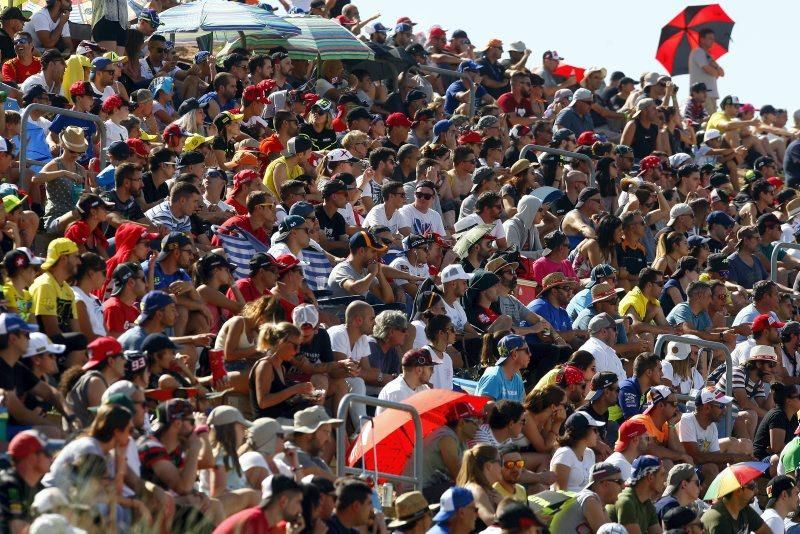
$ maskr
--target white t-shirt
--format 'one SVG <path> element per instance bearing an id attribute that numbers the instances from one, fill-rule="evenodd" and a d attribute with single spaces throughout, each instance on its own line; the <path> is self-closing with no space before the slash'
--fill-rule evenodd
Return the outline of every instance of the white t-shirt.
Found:
<path id="1" fill-rule="evenodd" d="M 595 454 L 593 450 L 589 448 L 585 449 L 582 460 L 578 459 L 574 451 L 568 447 L 561 447 L 557 449 L 550 462 L 550 471 L 556 471 L 556 465 L 562 465 L 570 468 L 567 491 L 577 492 L 583 490 L 589 480 L 589 473 L 590 469 L 595 462 Z M 550 489 L 555 490 L 559 489 L 554 485 Z"/>
<path id="2" fill-rule="evenodd" d="M 609 346 L 599 339 L 591 336 L 578 350 L 584 350 L 592 354 L 595 359 L 596 368 L 598 373 L 602 371 L 613 372 L 617 375 L 620 382 L 627 378 L 624 368 L 621 363 L 620 359 L 612 347 Z"/>
<path id="3" fill-rule="evenodd" d="M 154 78 L 157 72 L 161 69 L 162 65 L 153 65 L 152 70 L 147 61 L 147 57 L 139 60 L 140 66 L 140 75 L 143 79 L 150 80 Z M 176 66 L 166 75 L 174 78 L 176 73 L 182 69 Z"/>
<path id="4" fill-rule="evenodd" d="M 459 301 L 460 300 L 455 300 L 452 307 L 443 301 L 446 313 L 446 314 L 451 320 L 457 332 L 463 332 L 468 320 L 465 312 Z"/>
<path id="5" fill-rule="evenodd" d="M 337 210 L 339 214 L 341 214 L 345 220 L 346 225 L 353 226 L 359 226 L 356 220 L 354 211 L 351 203 L 348 202 L 344 207 Z"/>
<path id="6" fill-rule="evenodd" d="M 354 361 L 358 361 L 370 355 L 369 341 L 369 337 L 363 334 L 351 349 L 349 338 L 347 334 L 346 325 L 341 324 L 331 327 L 328 331 L 330 339 L 332 351 L 342 353 L 347 357 Z"/>
<path id="7" fill-rule="evenodd" d="M 412 232 L 419 235 L 425 235 L 432 232 L 443 236 L 446 234 L 442 219 L 440 214 L 432 209 L 430 209 L 425 213 L 420 212 L 413 204 L 409 204 L 402 207 L 399 211 L 410 221 Z"/>
<path id="8" fill-rule="evenodd" d="M 395 402 L 401 402 L 408 398 L 416 393 L 430 389 L 428 385 L 422 384 L 415 389 L 410 388 L 401 374 L 397 377 L 385 385 L 381 390 L 378 396 L 379 399 Z M 376 410 L 376 415 L 382 413 L 385 409 L 379 406 Z"/>
<path id="9" fill-rule="evenodd" d="M 632 465 L 621 452 L 614 451 L 605 461 L 612 464 L 620 469 L 621 473 L 622 480 L 627 480 L 631 477 L 632 471 Z"/>
<path id="10" fill-rule="evenodd" d="M 400 228 L 410 228 L 412 223 L 402 212 L 402 210 L 395 210 L 390 219 L 387 219 L 384 204 L 378 204 L 372 208 L 366 216 L 363 225 L 364 227 L 387 226 L 392 234 L 398 234 Z"/>
<path id="11" fill-rule="evenodd" d="M 453 365 L 451 357 L 445 352 L 440 359 L 438 352 L 429 345 L 423 346 L 431 353 L 433 363 L 439 363 L 433 367 L 433 373 L 429 383 L 436 389 L 453 390 Z"/>
<path id="12" fill-rule="evenodd" d="M 748 338 L 737 344 L 733 351 L 731 352 L 731 356 L 733 367 L 736 367 L 745 363 L 749 357 L 750 351 L 756 344 L 755 340 L 751 338 Z"/>
<path id="13" fill-rule="evenodd" d="M 420 320 L 415 320 L 410 323 L 415 327 L 415 337 L 412 346 L 413 349 L 417 349 L 427 345 L 428 341 L 425 332 L 425 323 Z"/>
<path id="14" fill-rule="evenodd" d="M 416 266 L 411 265 L 406 256 L 399 256 L 389 264 L 390 266 L 406 273 L 424 278 L 428 277 L 430 273 L 427 264 Z M 394 282 L 396 286 L 404 286 L 410 283 L 406 280 L 400 279 L 395 279 Z"/>
<path id="15" fill-rule="evenodd" d="M 124 127 L 115 123 L 109 119 L 104 122 L 104 125 L 106 129 L 106 146 L 103 148 L 107 149 L 113 142 L 120 141 L 125 141 L 129 138 L 128 130 Z"/>
<path id="16" fill-rule="evenodd" d="M 784 519 L 773 509 L 771 508 L 764 511 L 761 515 L 761 517 L 770 529 L 772 534 L 784 534 L 785 532 Z"/>
<path id="17" fill-rule="evenodd" d="M 691 378 L 683 378 L 676 376 L 671 362 L 664 359 L 661 363 L 663 377 L 669 380 L 678 391 L 681 394 L 689 394 L 692 389 L 702 389 L 704 385 L 702 375 L 698 372 L 696 368 L 692 368 L 691 373 Z"/>
<path id="18" fill-rule="evenodd" d="M 707 428 L 703 429 L 697 421 L 695 412 L 683 413 L 677 426 L 678 430 L 679 438 L 682 443 L 695 442 L 699 452 L 716 452 L 720 451 L 717 424 L 711 423 Z"/>
<path id="19" fill-rule="evenodd" d="M 22 82 L 20 88 L 23 93 L 27 91 L 35 85 L 39 85 L 45 88 L 48 92 L 56 94 L 63 95 L 61 84 L 54 82 L 48 85 L 42 72 L 32 75 Z"/>
<path id="20" fill-rule="evenodd" d="M 51 32 L 58 26 L 58 21 L 53 21 L 46 7 L 44 7 L 31 16 L 30 21 L 25 24 L 22 30 L 32 35 L 33 43 L 36 48 L 44 48 L 36 32 L 43 31 Z M 61 33 L 62 38 L 70 38 L 70 23 L 65 23 L 62 28 Z"/>
<path id="21" fill-rule="evenodd" d="M 83 302 L 86 307 L 93 333 L 98 336 L 107 336 L 102 308 L 99 300 L 95 296 L 86 294 L 83 290 L 76 286 L 71 286 L 77 300 Z"/>
<path id="22" fill-rule="evenodd" d="M 456 232 L 463 231 L 464 228 L 471 228 L 478 225 L 486 224 L 477 213 L 473 213 L 462 218 L 455 224 Z M 500 219 L 496 219 L 494 222 L 494 227 L 489 234 L 496 239 L 506 238 L 506 234 L 505 230 Z"/>

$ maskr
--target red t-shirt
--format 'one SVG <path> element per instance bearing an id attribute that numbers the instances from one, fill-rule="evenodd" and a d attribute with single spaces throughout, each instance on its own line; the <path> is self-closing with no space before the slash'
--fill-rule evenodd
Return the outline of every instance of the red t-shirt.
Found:
<path id="1" fill-rule="evenodd" d="M 295 307 L 305 302 L 302 295 L 298 292 L 298 302 L 299 303 L 295 304 L 288 300 L 283 298 L 279 298 L 279 304 L 283 309 L 285 318 L 292 318 L 292 313 Z"/>
<path id="2" fill-rule="evenodd" d="M 532 116 L 533 112 L 530 99 L 524 98 L 519 102 L 516 101 L 512 93 L 508 92 L 501 95 L 497 101 L 498 106 L 506 113 L 511 113 L 520 116 Z M 520 114 L 517 110 L 524 110 L 524 114 Z"/>
<path id="3" fill-rule="evenodd" d="M 104 324 L 108 332 L 123 332 L 133 327 L 135 321 L 139 315 L 139 311 L 135 306 L 129 305 L 123 302 L 116 296 L 112 296 L 103 303 Z"/>
<path id="4" fill-rule="evenodd" d="M 260 506 L 243 510 L 235 514 L 230 516 L 217 526 L 212 534 L 285 534 L 286 528 L 286 524 L 283 520 L 274 527 L 270 527 Z"/>
<path id="5" fill-rule="evenodd" d="M 34 57 L 30 65 L 24 65 L 20 62 L 19 58 L 15 57 L 3 63 L 2 70 L 2 77 L 4 82 L 12 82 L 18 84 L 20 84 L 29 77 L 40 72 L 41 70 L 41 63 L 39 59 Z"/>
<path id="6" fill-rule="evenodd" d="M 94 236 L 95 250 L 98 248 L 105 249 L 108 247 L 108 242 L 102 230 L 99 226 L 94 229 L 94 231 L 90 231 L 88 224 L 83 219 L 72 223 L 67 227 L 64 236 L 80 246 L 86 246 L 90 235 Z M 91 247 L 86 247 L 91 250 Z"/>
<path id="7" fill-rule="evenodd" d="M 247 215 L 248 213 L 246 206 L 242 204 L 232 196 L 225 201 L 229 206 L 233 207 L 238 215 Z"/>
<path id="8" fill-rule="evenodd" d="M 242 294 L 246 302 L 254 301 L 263 296 L 272 294 L 269 288 L 260 293 L 250 278 L 244 278 L 236 281 L 235 284 Z M 226 292 L 226 297 L 232 300 L 235 300 L 235 296 L 230 288 Z"/>
<path id="9" fill-rule="evenodd" d="M 245 215 L 238 215 L 228 219 L 228 220 L 219 227 L 219 231 L 225 231 L 234 227 L 238 227 L 250 233 L 266 245 L 270 244 L 268 235 L 264 228 L 253 229 L 251 225 L 249 216 Z M 221 246 L 221 243 L 217 236 L 215 235 L 211 242 L 216 246 Z"/>
<path id="10" fill-rule="evenodd" d="M 482 330 L 485 330 L 492 325 L 499 316 L 500 315 L 488 308 L 476 306 L 478 311 L 477 320 Z"/>

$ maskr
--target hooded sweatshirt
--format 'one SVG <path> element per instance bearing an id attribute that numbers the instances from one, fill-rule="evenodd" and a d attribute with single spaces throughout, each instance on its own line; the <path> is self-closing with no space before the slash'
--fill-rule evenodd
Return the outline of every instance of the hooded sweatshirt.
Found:
<path id="1" fill-rule="evenodd" d="M 524 195 L 520 200 L 518 204 L 518 211 L 514 216 L 503 223 L 507 241 L 509 247 L 516 246 L 520 252 L 521 256 L 532 259 L 538 259 L 542 254 L 544 248 L 541 242 L 538 230 L 533 222 L 536 214 L 541 205 L 541 201 L 538 198 L 531 195 Z"/>
<path id="2" fill-rule="evenodd" d="M 143 234 L 143 228 L 141 225 L 132 223 L 123 223 L 117 229 L 115 233 L 115 239 L 116 253 L 106 262 L 106 281 L 101 289 L 99 293 L 101 300 L 105 294 L 108 285 L 112 278 L 116 266 L 129 260 L 130 254 L 141 238 Z"/>

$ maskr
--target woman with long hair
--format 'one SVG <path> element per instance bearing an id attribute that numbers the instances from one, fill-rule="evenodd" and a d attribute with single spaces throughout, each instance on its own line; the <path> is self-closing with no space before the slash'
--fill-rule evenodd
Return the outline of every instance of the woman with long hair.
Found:
<path id="1" fill-rule="evenodd" d="M 415 312 L 409 326 L 413 326 L 415 330 L 414 340 L 411 348 L 415 349 L 420 348 L 429 343 L 425 333 L 425 329 L 429 321 L 433 316 L 446 314 L 444 301 L 440 294 L 433 291 L 424 291 L 417 294 L 415 298 Z"/>
<path id="2" fill-rule="evenodd" d="M 337 142 L 337 136 L 332 127 L 332 117 L 331 112 L 333 105 L 331 101 L 326 99 L 321 99 L 312 105 L 306 117 L 306 122 L 300 126 L 298 134 L 306 136 L 311 142 L 314 151 L 327 151 L 333 149 Z"/>
<path id="3" fill-rule="evenodd" d="M 577 411 L 567 418 L 564 424 L 564 434 L 558 437 L 558 448 L 550 461 L 550 470 L 555 472 L 556 480 L 552 487 L 553 490 L 580 491 L 588 484 L 590 467 L 595 464 L 595 454 L 591 447 L 595 447 L 598 440 L 597 429 L 606 423 L 593 419 L 588 413 Z"/>
<path id="4" fill-rule="evenodd" d="M 301 382 L 290 386 L 285 378 L 290 368 L 289 362 L 293 360 L 297 354 L 301 339 L 301 331 L 291 323 L 282 322 L 277 324 L 263 324 L 258 335 L 257 349 L 267 354 L 253 365 L 249 375 L 249 393 L 253 412 L 256 417 L 292 418 L 299 407 L 304 407 L 302 395 L 309 399 L 315 389 L 311 382 Z"/>
<path id="5" fill-rule="evenodd" d="M 618 266 L 616 250 L 623 240 L 622 222 L 620 218 L 614 215 L 605 215 L 600 220 L 597 227 L 597 238 L 584 239 L 573 251 L 570 255 L 573 267 L 578 277 L 582 278 L 588 278 L 593 267 L 602 264 L 608 264 L 616 269 Z"/>
<path id="6" fill-rule="evenodd" d="M 153 95 L 153 111 L 159 130 L 162 131 L 172 122 L 177 118 L 177 114 L 173 104 L 174 79 L 168 76 L 157 78 L 151 82 L 149 88 Z"/>
<path id="7" fill-rule="evenodd" d="M 154 287 L 154 276 L 156 263 L 155 259 L 156 255 L 150 248 L 150 242 L 159 238 L 158 234 L 149 232 L 148 229 L 139 224 L 126 222 L 121 224 L 115 232 L 115 241 L 116 249 L 115 253 L 106 263 L 106 283 L 96 295 L 103 298 L 107 289 L 108 281 L 112 279 L 113 272 L 118 265 L 130 261 L 139 263 L 150 258 L 147 279 L 148 291 L 152 291 Z"/>
<path id="8" fill-rule="evenodd" d="M 475 505 L 477 506 L 478 518 L 475 523 L 475 531 L 481 531 L 495 522 L 495 513 L 497 505 L 502 498 L 492 485 L 502 480 L 501 456 L 497 448 L 490 445 L 480 444 L 472 447 L 464 453 L 460 470 L 456 479 L 456 485 L 469 489 L 473 496 Z"/>
<path id="9" fill-rule="evenodd" d="M 659 239 L 659 244 L 663 243 L 664 254 L 656 257 L 652 265 L 653 268 L 664 273 L 665 276 L 670 276 L 678 269 L 678 260 L 683 257 L 689 255 L 688 241 L 683 233 L 673 231 L 666 234 L 662 234 Z"/>
<path id="10" fill-rule="evenodd" d="M 687 298 L 687 289 L 690 283 L 699 279 L 701 268 L 699 262 L 696 258 L 689 256 L 684 256 L 679 259 L 676 265 L 676 268 L 664 285 L 659 300 L 664 316 L 668 315 L 677 304 L 686 302 Z"/>
<path id="11" fill-rule="evenodd" d="M 514 163 L 510 169 L 511 177 L 506 184 L 502 186 L 499 193 L 502 199 L 504 211 L 508 218 L 513 217 L 517 212 L 519 203 L 522 197 L 529 194 L 538 184 L 539 177 L 534 166 L 526 159 L 522 159 Z"/>
<path id="12" fill-rule="evenodd" d="M 232 406 L 222 405 L 213 409 L 206 420 L 210 430 L 209 439 L 214 460 L 214 468 L 201 471 L 200 478 L 200 486 L 202 491 L 212 497 L 220 500 L 227 517 L 245 508 L 256 506 L 260 499 L 260 491 L 249 488 L 239 458 L 238 450 L 245 443 L 246 430 L 253 425 L 246 420 L 239 410 Z"/>
<path id="13" fill-rule="evenodd" d="M 3 261 L 4 274 L 3 279 L 2 292 L 8 311 L 18 314 L 25 321 L 33 324 L 37 324 L 36 316 L 31 313 L 33 303 L 29 288 L 38 275 L 37 265 L 32 262 L 36 261 L 41 265 L 42 259 L 35 259 L 30 249 L 14 249 L 5 254 Z"/>
<path id="14" fill-rule="evenodd" d="M 668 342 L 667 351 L 665 358 L 661 361 L 662 375 L 662 383 L 673 389 L 676 393 L 688 395 L 692 389 L 699 390 L 704 387 L 708 372 L 706 358 L 701 359 L 698 364 L 698 347 L 690 344 L 692 340 L 700 341 L 695 335 L 682 335 L 688 340 L 684 343 Z"/>
<path id="15" fill-rule="evenodd" d="M 502 338 L 511 333 L 511 330 L 506 329 L 484 334 L 483 333 L 479 365 L 483 368 L 494 366 L 500 357 L 498 350 L 498 343 Z"/>
<path id="16" fill-rule="evenodd" d="M 431 385 L 435 388 L 451 390 L 453 386 L 453 369 L 456 365 L 447 350 L 455 341 L 455 329 L 450 318 L 445 314 L 434 315 L 429 319 L 424 331 L 428 342 L 423 348 L 427 349 L 431 354 L 433 361 L 439 365 L 434 365 L 434 370 L 430 380 Z"/>
<path id="17" fill-rule="evenodd" d="M 193 273 L 193 281 L 198 293 L 209 310 L 214 321 L 211 325 L 211 332 L 217 334 L 226 316 L 238 314 L 246 302 L 234 280 L 232 272 L 235 267 L 221 255 L 216 253 L 209 253 L 201 258 L 194 266 Z M 229 299 L 226 293 L 229 288 L 235 299 Z"/>
<path id="18" fill-rule="evenodd" d="M 596 362 L 594 356 L 589 352 L 585 350 L 579 350 L 574 352 L 564 364 L 555 367 L 544 375 L 536 384 L 533 389 L 540 390 L 549 385 L 555 385 L 559 373 L 564 366 L 568 365 L 576 367 L 584 372 L 584 376 L 587 383 L 591 381 L 592 377 L 597 373 Z"/>
<path id="19" fill-rule="evenodd" d="M 775 381 L 771 386 L 775 407 L 768 411 L 761 420 L 756 431 L 752 446 L 753 455 L 758 459 L 771 462 L 771 473 L 776 473 L 778 459 L 784 447 L 793 437 L 798 426 L 798 418 L 797 414 L 800 409 L 800 385 L 793 384 L 787 385 Z"/>
<path id="20" fill-rule="evenodd" d="M 101 301 L 94 295 L 105 285 L 105 260 L 100 256 L 91 252 L 86 252 L 80 255 L 80 263 L 77 269 L 73 280 L 72 289 L 76 299 L 77 318 L 80 332 L 84 334 L 89 342 L 96 338 L 107 334 Z"/>
<path id="21" fill-rule="evenodd" d="M 527 446 L 528 451 L 523 455 L 532 470 L 536 471 L 547 468 L 550 457 L 555 449 L 561 425 L 566 420 L 566 392 L 557 385 L 547 385 L 539 390 L 532 390 L 526 397 L 524 404 L 526 412 L 522 433 L 528 442 Z"/>
<path id="22" fill-rule="evenodd" d="M 601 195 L 604 211 L 611 213 L 616 213 L 618 206 L 617 201 L 619 194 L 618 173 L 618 169 L 615 158 L 609 157 L 601 157 L 595 167 L 595 180 Z"/>
<path id="23" fill-rule="evenodd" d="M 106 260 L 108 256 L 107 248 L 108 244 L 102 226 L 105 222 L 112 204 L 106 202 L 97 195 L 85 192 L 77 202 L 77 210 L 79 214 L 79 219 L 69 224 L 65 231 L 64 236 L 76 243 L 80 252 L 94 252 Z"/>

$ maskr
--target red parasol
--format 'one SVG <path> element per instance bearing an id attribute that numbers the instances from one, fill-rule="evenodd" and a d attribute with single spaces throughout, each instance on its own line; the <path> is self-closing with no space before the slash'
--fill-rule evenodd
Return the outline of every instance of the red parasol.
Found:
<path id="1" fill-rule="evenodd" d="M 374 459 L 376 455 L 378 459 L 378 470 L 383 473 L 402 474 L 405 466 L 413 451 L 415 434 L 413 422 L 409 413 L 397 410 L 389 409 L 374 418 L 372 424 L 365 424 L 347 456 L 347 465 L 351 467 L 359 465 L 363 456 L 366 471 L 375 471 Z M 481 413 L 488 400 L 486 397 L 474 396 L 465 393 L 438 389 L 433 389 L 418 393 L 407 399 L 404 403 L 415 408 L 419 413 L 423 426 L 422 433 L 424 437 L 447 423 L 446 417 L 452 406 L 460 403 L 468 403 L 476 413 Z M 376 454 L 372 454 L 373 444 L 376 448 Z"/>
<path id="2" fill-rule="evenodd" d="M 709 51 L 712 58 L 717 59 L 728 51 L 731 34 L 734 22 L 717 3 L 712 5 L 689 6 L 662 28 L 656 58 L 667 70 L 673 76 L 689 73 L 688 68 L 689 55 L 692 50 L 699 47 L 699 31 L 706 28 L 713 30 L 715 35 L 715 42 Z"/>
<path id="3" fill-rule="evenodd" d="M 562 77 L 566 79 L 574 74 L 576 78 L 576 83 L 580 83 L 584 77 L 585 68 L 577 67 L 564 63 L 560 63 L 559 66 L 552 72 L 557 76 Z"/>

